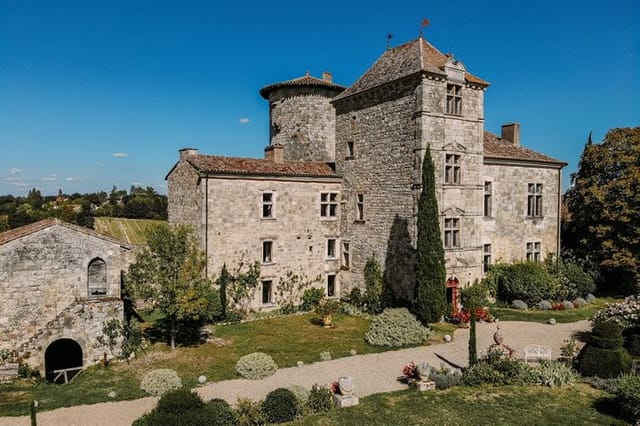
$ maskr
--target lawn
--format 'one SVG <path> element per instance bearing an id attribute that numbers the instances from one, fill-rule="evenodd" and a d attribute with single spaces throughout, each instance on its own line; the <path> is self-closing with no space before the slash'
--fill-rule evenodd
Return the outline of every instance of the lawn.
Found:
<path id="1" fill-rule="evenodd" d="M 600 310 L 606 305 L 610 303 L 619 302 L 621 299 L 609 298 L 598 298 L 592 303 L 583 307 L 570 310 L 548 311 L 541 311 L 533 309 L 526 310 L 519 310 L 492 306 L 490 309 L 492 315 L 502 321 L 524 321 L 546 323 L 550 318 L 554 318 L 559 323 L 567 323 L 590 319 L 596 311 Z"/>
<path id="2" fill-rule="evenodd" d="M 48 410 L 60 407 L 92 403 L 109 400 L 108 393 L 113 390 L 117 393 L 116 399 L 132 399 L 145 396 L 139 389 L 139 381 L 143 374 L 150 370 L 158 368 L 170 368 L 176 370 L 188 388 L 196 386 L 198 376 L 204 374 L 211 382 L 236 378 L 235 364 L 240 357 L 249 353 L 260 351 L 271 355 L 279 367 L 295 366 L 298 360 L 307 363 L 319 361 L 321 351 L 330 351 L 333 358 L 349 356 L 352 348 L 359 354 L 381 352 L 389 348 L 369 346 L 363 339 L 370 324 L 370 320 L 334 313 L 334 328 L 323 328 L 314 324 L 314 314 L 303 314 L 243 323 L 215 326 L 214 336 L 218 339 L 213 343 L 178 348 L 173 352 L 163 343 L 156 343 L 143 355 L 129 362 L 113 363 L 109 366 L 94 366 L 86 369 L 70 383 L 65 385 L 54 385 L 43 383 L 32 384 L 24 381 L 0 385 L 0 416 L 28 414 L 28 407 L 32 398 L 40 401 L 40 410 Z M 431 341 L 441 341 L 444 334 L 451 334 L 456 327 L 449 324 L 436 324 Z"/>
<path id="3" fill-rule="evenodd" d="M 302 425 L 500 425 L 621 425 L 627 424 L 608 414 L 613 410 L 610 395 L 584 384 L 560 388 L 551 388 L 535 386 L 506 386 L 456 387 L 445 391 L 427 392 L 405 391 L 372 395 L 361 399 L 359 406 L 338 410 L 332 410 L 329 414 L 309 416 L 289 424 Z"/>
<path id="4" fill-rule="evenodd" d="M 94 225 L 95 230 L 125 242 L 133 244 L 142 244 L 146 243 L 146 232 L 149 227 L 164 222 L 159 220 L 139 219 L 116 218 L 108 217 L 96 217 Z"/>

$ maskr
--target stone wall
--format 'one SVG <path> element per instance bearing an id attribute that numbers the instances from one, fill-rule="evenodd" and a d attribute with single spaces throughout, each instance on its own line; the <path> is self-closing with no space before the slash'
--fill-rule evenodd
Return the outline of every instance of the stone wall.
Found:
<path id="1" fill-rule="evenodd" d="M 545 167 L 524 164 L 520 165 L 493 164 L 489 163 L 484 165 L 484 180 L 492 182 L 492 204 L 493 218 L 483 218 L 483 225 L 484 231 L 483 244 L 491 244 L 493 252 L 492 257 L 494 262 L 510 262 L 523 260 L 526 256 L 526 242 L 541 242 L 541 255 L 543 259 L 550 253 L 557 254 L 559 240 L 558 227 L 559 213 L 558 209 L 559 197 L 559 185 L 561 181 L 561 171 L 557 168 Z M 543 183 L 543 218 L 527 218 L 527 211 L 528 183 Z"/>
<path id="2" fill-rule="evenodd" d="M 40 365 L 48 342 L 38 339 L 28 344 L 31 338 L 48 330 L 52 337 L 64 335 L 74 339 L 81 339 L 87 342 L 85 356 L 91 357 L 92 345 L 101 329 L 103 320 L 108 317 L 122 318 L 122 304 L 120 300 L 121 272 L 126 270 L 133 254 L 130 250 L 108 239 L 104 239 L 58 224 L 51 226 L 6 243 L 0 246 L 0 348 L 17 349 L 25 345 L 25 350 L 31 353 L 30 363 L 35 366 Z M 107 290 L 105 296 L 90 296 L 88 292 L 88 264 L 98 257 L 106 263 Z M 85 316 L 76 326 L 69 326 L 68 322 L 52 325 L 62 315 L 80 304 L 91 305 L 90 312 L 104 312 L 104 315 Z"/>
<path id="3" fill-rule="evenodd" d="M 335 110 L 329 99 L 339 93 L 335 89 L 318 87 L 304 87 L 288 88 L 278 88 L 270 93 L 270 145 L 282 144 L 284 148 L 284 159 L 291 161 L 320 161 L 333 162 L 335 154 Z"/>
<path id="4" fill-rule="evenodd" d="M 209 217 L 207 233 L 208 274 L 214 279 L 218 276 L 224 263 L 232 272 L 242 260 L 248 263 L 261 261 L 261 279 L 273 281 L 273 296 L 279 280 L 289 271 L 304 275 L 310 279 L 320 278 L 317 287 L 326 287 L 327 274 L 338 274 L 340 267 L 340 236 L 339 221 L 342 211 L 339 205 L 336 218 L 324 218 L 320 216 L 320 192 L 335 192 L 340 201 L 341 183 L 339 178 L 322 179 L 318 178 L 260 178 L 219 176 L 208 178 L 209 201 L 205 214 Z M 262 196 L 263 192 L 271 192 L 273 196 L 273 218 L 262 218 Z M 272 241 L 272 262 L 262 262 L 263 241 Z M 263 304 L 259 286 L 252 304 L 252 308 L 272 308 L 273 304 Z M 327 259 L 327 242 L 329 238 L 336 240 L 336 259 Z M 340 295 L 340 280 L 336 278 L 336 295 Z"/>
<path id="5" fill-rule="evenodd" d="M 204 203 L 202 195 L 201 182 L 196 169 L 186 161 L 180 161 L 170 173 L 167 179 L 168 215 L 168 221 L 171 223 L 178 223 L 192 227 L 196 236 L 202 234 L 202 211 L 201 207 Z"/>

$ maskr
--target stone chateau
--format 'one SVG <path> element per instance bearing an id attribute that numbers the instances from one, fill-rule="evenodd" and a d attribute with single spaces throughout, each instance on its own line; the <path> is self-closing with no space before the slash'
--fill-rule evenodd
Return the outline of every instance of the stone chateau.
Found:
<path id="1" fill-rule="evenodd" d="M 201 154 L 195 149 L 181 149 L 179 162 L 168 172 L 169 222 L 192 225 L 208 258 L 208 275 L 215 279 L 223 264 L 232 267 L 242 261 L 261 261 L 262 278 L 252 306 L 256 308 L 275 307 L 275 289 L 287 271 L 303 273 L 325 288 L 328 297 L 338 297 L 364 284 L 363 269 L 368 258 L 375 255 L 399 299 L 411 299 L 413 291 L 417 206 L 421 185 L 421 162 L 428 145 L 435 163 L 438 202 L 448 278 L 448 300 L 455 302 L 458 289 L 482 277 L 488 266 L 495 261 L 538 260 L 559 250 L 561 169 L 567 164 L 521 146 L 518 123 L 505 124 L 499 137 L 484 130 L 484 94 L 490 83 L 470 73 L 452 54 L 443 54 L 422 37 L 386 51 L 350 88 L 335 84 L 329 72 L 318 78 L 309 75 L 263 87 L 259 93 L 270 103 L 270 140 L 263 159 L 225 157 Z"/>

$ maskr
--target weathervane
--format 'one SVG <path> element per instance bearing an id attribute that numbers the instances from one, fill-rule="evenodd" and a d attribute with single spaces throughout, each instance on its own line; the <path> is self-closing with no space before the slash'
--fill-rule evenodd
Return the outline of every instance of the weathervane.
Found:
<path id="1" fill-rule="evenodd" d="M 391 41 L 393 37 L 393 36 L 391 32 L 390 31 L 387 35 L 387 40 L 386 49 L 388 50 L 391 48 L 390 43 L 391 45 Z"/>
<path id="2" fill-rule="evenodd" d="M 423 29 L 429 25 L 430 23 L 429 19 L 423 18 L 420 25 L 419 36 L 421 39 L 423 36 Z"/>

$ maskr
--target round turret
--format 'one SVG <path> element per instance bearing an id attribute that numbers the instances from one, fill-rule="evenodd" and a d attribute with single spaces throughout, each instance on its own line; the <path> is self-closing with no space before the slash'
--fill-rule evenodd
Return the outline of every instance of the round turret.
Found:
<path id="1" fill-rule="evenodd" d="M 335 110 L 330 100 L 346 88 L 333 83 L 331 74 L 325 72 L 322 79 L 311 77 L 307 71 L 305 76 L 291 80 L 266 86 L 260 90 L 260 95 L 269 101 L 270 109 L 270 145 L 281 144 L 284 148 L 284 159 L 290 161 L 316 161 L 333 162 L 335 158 Z"/>

